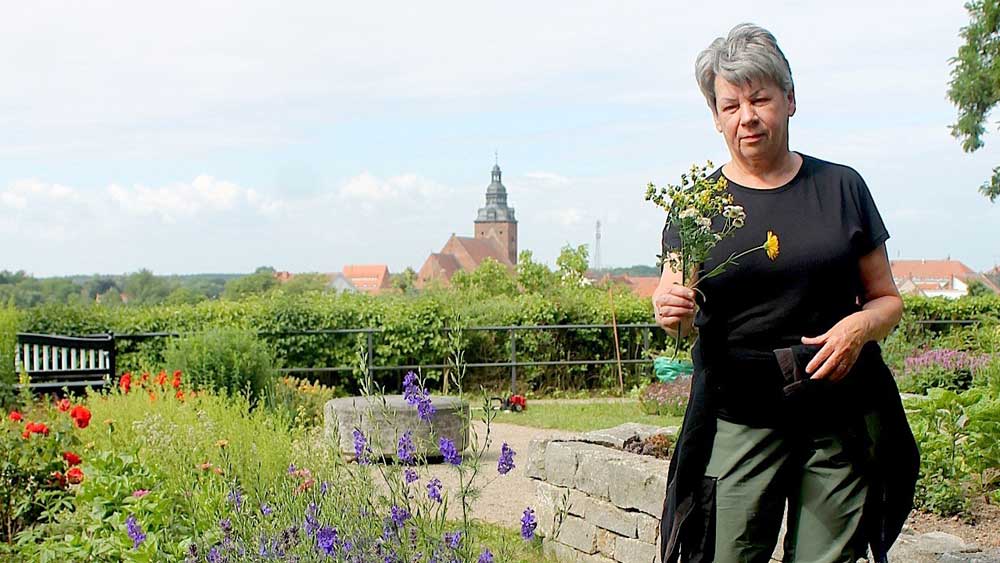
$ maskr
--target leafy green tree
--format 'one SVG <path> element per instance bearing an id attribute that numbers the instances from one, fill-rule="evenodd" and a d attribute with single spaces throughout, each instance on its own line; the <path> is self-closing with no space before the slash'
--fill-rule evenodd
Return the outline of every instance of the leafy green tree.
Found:
<path id="1" fill-rule="evenodd" d="M 971 280 L 967 286 L 967 297 L 976 297 L 992 295 L 995 293 L 981 280 Z"/>
<path id="2" fill-rule="evenodd" d="M 494 296 L 504 295 L 513 296 L 519 293 L 516 281 L 507 267 L 501 264 L 494 259 L 488 257 L 472 272 L 458 271 L 452 278 L 452 284 L 461 290 L 468 291 L 479 291 L 487 295 Z"/>
<path id="3" fill-rule="evenodd" d="M 587 245 L 580 245 L 575 248 L 568 244 L 562 248 L 559 256 L 556 261 L 559 276 L 564 285 L 577 286 L 584 285 L 584 276 L 588 268 L 589 253 Z"/>
<path id="4" fill-rule="evenodd" d="M 406 294 L 413 294 L 416 290 L 417 272 L 411 267 L 407 267 L 404 271 L 394 277 L 392 281 L 392 286 L 397 289 Z"/>
<path id="5" fill-rule="evenodd" d="M 1000 102 L 1000 0 L 973 0 L 964 4 L 970 16 L 970 23 L 961 29 L 960 36 L 966 41 L 959 48 L 957 56 L 950 60 L 953 65 L 948 95 L 959 111 L 958 120 L 952 127 L 952 135 L 962 141 L 963 151 L 974 152 L 983 146 L 982 136 L 985 131 L 985 123 L 991 110 Z M 994 202 L 1000 194 L 1000 166 L 993 168 L 993 174 L 980 188 L 980 192 Z"/>
<path id="6" fill-rule="evenodd" d="M 142 269 L 137 272 L 127 275 L 124 281 L 123 290 L 127 296 L 129 304 L 148 305 L 163 303 L 173 288 L 164 278 L 156 276 L 149 269 Z"/>
<path id="7" fill-rule="evenodd" d="M 280 290 L 284 293 L 292 295 L 299 295 L 309 293 L 321 293 L 326 291 L 330 280 L 325 274 L 317 273 L 304 273 L 300 274 L 296 274 L 288 281 L 280 285 Z"/>
<path id="8" fill-rule="evenodd" d="M 543 293 L 558 284 L 558 278 L 544 263 L 533 262 L 533 253 L 529 250 L 522 250 L 518 256 L 518 262 L 516 267 L 517 281 L 525 292 L 532 293 Z"/>
<path id="9" fill-rule="evenodd" d="M 178 286 L 168 295 L 164 301 L 165 304 L 172 305 L 176 305 L 195 304 L 208 299 L 204 294 L 200 293 L 189 287 L 182 286 Z"/>
<path id="10" fill-rule="evenodd" d="M 260 267 L 252 274 L 230 280 L 226 283 L 223 293 L 224 298 L 230 300 L 237 300 L 254 295 L 262 295 L 268 293 L 280 284 L 275 277 L 273 268 L 267 267 Z"/>

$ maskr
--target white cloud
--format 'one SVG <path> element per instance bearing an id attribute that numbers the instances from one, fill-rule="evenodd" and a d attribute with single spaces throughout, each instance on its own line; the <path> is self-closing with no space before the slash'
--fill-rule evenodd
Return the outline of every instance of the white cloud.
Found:
<path id="1" fill-rule="evenodd" d="M 570 184 L 571 180 L 567 177 L 553 172 L 536 171 L 534 172 L 528 172 L 524 174 L 525 178 L 536 181 L 536 183 L 545 186 L 564 186 Z"/>
<path id="2" fill-rule="evenodd" d="M 199 175 L 190 182 L 173 184 L 157 187 L 150 187 L 138 185 L 127 188 L 114 183 L 106 189 L 109 200 L 126 214 L 153 215 L 160 217 L 165 223 L 173 223 L 183 217 L 191 217 L 204 213 L 219 213 L 233 210 L 244 205 L 254 212 L 269 213 L 281 208 L 282 202 L 260 195 L 257 191 L 244 188 L 232 182 L 219 180 L 207 175 Z"/>
<path id="3" fill-rule="evenodd" d="M 451 191 L 444 186 L 414 174 L 408 174 L 382 179 L 366 171 L 350 179 L 340 187 L 338 193 L 342 200 L 352 200 L 365 204 L 397 203 L 410 203 L 430 200 L 446 196 Z"/>
<path id="4" fill-rule="evenodd" d="M 581 222 L 583 218 L 583 213 L 580 209 L 574 208 L 566 208 L 553 211 L 553 215 L 556 221 L 561 225 L 565 227 L 575 226 Z"/>

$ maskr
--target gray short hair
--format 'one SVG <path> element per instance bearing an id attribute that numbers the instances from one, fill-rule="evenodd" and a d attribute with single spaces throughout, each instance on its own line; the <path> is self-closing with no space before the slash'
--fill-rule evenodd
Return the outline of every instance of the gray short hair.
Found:
<path id="1" fill-rule="evenodd" d="M 715 39 L 710 46 L 699 54 L 696 61 L 696 76 L 699 87 L 712 111 L 716 112 L 715 78 L 718 75 L 732 84 L 749 83 L 754 80 L 768 80 L 779 86 L 786 94 L 794 90 L 790 67 L 774 36 L 767 30 L 752 24 L 744 23 L 738 25 L 731 30 L 726 38 L 720 37 Z"/>

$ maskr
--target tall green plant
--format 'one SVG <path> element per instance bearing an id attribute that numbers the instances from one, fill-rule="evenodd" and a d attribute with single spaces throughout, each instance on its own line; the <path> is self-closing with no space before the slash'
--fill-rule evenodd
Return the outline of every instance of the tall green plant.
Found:
<path id="1" fill-rule="evenodd" d="M 169 344 L 165 353 L 165 362 L 170 369 L 182 371 L 187 382 L 195 388 L 207 388 L 232 395 L 248 391 L 251 398 L 262 398 L 271 392 L 275 376 L 275 360 L 272 350 L 252 333 L 232 328 L 217 328 L 176 339 Z"/>
<path id="2" fill-rule="evenodd" d="M 17 343 L 17 333 L 19 329 L 20 317 L 18 312 L 14 307 L 12 302 L 0 308 L 0 406 L 6 407 L 13 401 L 14 395 L 12 385 L 17 382 L 17 374 L 15 364 L 15 355 Z"/>

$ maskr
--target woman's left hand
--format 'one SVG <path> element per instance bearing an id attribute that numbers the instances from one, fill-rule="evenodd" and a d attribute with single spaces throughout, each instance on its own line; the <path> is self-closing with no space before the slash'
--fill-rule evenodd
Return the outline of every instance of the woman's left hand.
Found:
<path id="1" fill-rule="evenodd" d="M 863 311 L 847 316 L 826 332 L 816 337 L 802 337 L 801 342 L 808 345 L 823 345 L 806 367 L 806 372 L 811 374 L 813 380 L 826 379 L 835 382 L 845 377 L 851 370 L 868 338 L 869 328 Z"/>

